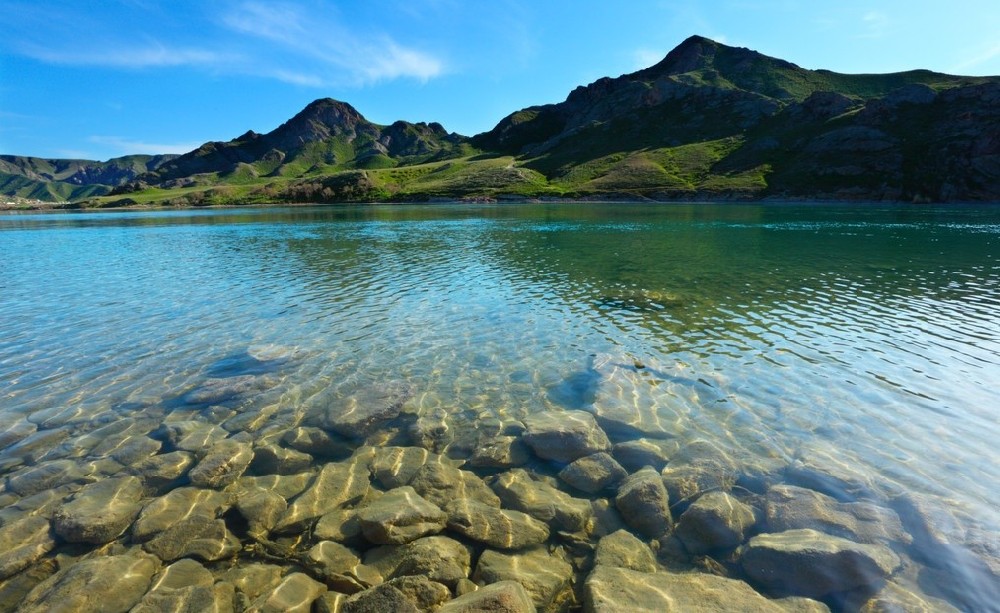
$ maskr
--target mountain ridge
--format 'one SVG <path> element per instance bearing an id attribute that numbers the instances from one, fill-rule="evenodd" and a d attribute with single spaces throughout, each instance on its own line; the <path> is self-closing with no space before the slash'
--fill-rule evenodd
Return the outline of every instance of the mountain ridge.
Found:
<path id="1" fill-rule="evenodd" d="M 439 199 L 547 198 L 752 199 L 771 198 L 918 201 L 999 201 L 1000 192 L 1000 78 L 956 76 L 922 70 L 883 74 L 847 74 L 810 69 L 748 49 L 728 46 L 700 36 L 690 36 L 651 67 L 573 88 L 562 102 L 532 106 L 511 113 L 489 131 L 469 137 L 447 132 L 439 123 L 396 122 L 387 126 L 372 123 L 348 103 L 321 97 L 267 134 L 249 131 L 231 141 L 207 143 L 186 154 L 163 159 L 132 176 L 108 174 L 117 181 L 85 204 L 107 206 L 153 203 L 179 205 L 314 201 L 397 201 Z M 10 168 L 0 165 L 0 191 Z M 76 177 L 103 177 L 97 170 Z"/>

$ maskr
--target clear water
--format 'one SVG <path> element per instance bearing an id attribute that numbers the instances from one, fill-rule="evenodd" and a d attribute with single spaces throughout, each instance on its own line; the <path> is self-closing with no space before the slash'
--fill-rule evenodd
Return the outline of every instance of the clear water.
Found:
<path id="1" fill-rule="evenodd" d="M 276 422 L 292 424 L 305 408 L 385 380 L 409 380 L 417 392 L 409 404 L 418 414 L 443 413 L 454 428 L 491 416 L 514 420 L 535 411 L 588 409 L 595 403 L 628 403 L 660 421 L 680 443 L 705 438 L 749 462 L 823 456 L 870 477 L 883 491 L 905 490 L 928 494 L 994 530 L 1000 523 L 1000 207 L 533 204 L 489 206 L 451 205 L 100 213 L 7 214 L 0 217 L 0 420 L 47 410 L 84 433 L 88 422 L 112 413 L 128 420 L 146 407 L 161 407 L 225 369 L 225 358 L 262 350 L 293 356 L 269 374 L 279 383 L 250 401 Z M 3 469 L 16 470 L 17 458 L 4 457 Z"/>

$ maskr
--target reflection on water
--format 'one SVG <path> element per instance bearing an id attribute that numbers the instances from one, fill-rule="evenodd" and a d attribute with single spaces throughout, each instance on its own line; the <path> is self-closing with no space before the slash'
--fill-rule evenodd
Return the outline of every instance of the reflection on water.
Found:
<path id="1" fill-rule="evenodd" d="M 403 381 L 413 392 L 403 403 L 419 424 L 408 435 L 366 432 L 389 443 L 421 446 L 461 461 L 472 455 L 485 428 L 516 435 L 529 415 L 555 410 L 593 413 L 615 444 L 640 438 L 683 445 L 705 440 L 758 474 L 779 472 L 846 501 L 859 492 L 842 492 L 846 478 L 821 483 L 787 467 L 807 467 L 815 474 L 852 473 L 882 500 L 907 492 L 931 497 L 997 541 L 1000 471 L 997 452 L 1000 361 L 1000 209 L 853 206 L 573 205 L 452 206 L 448 205 L 119 213 L 10 214 L 0 217 L 0 466 L 8 476 L 55 460 L 100 461 L 100 427 L 151 433 L 164 422 L 205 421 L 259 443 L 312 420 L 330 430 L 330 407 L 352 406 L 376 385 Z M 84 480 L 52 480 L 70 489 L 115 471 L 101 466 Z M 5 505 L 23 498 L 7 484 Z M 122 455 L 139 460 L 167 449 Z"/>

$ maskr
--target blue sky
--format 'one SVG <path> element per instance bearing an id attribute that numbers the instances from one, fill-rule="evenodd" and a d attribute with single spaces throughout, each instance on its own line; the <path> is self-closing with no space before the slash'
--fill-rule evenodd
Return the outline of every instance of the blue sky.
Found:
<path id="1" fill-rule="evenodd" d="M 574 86 L 650 66 L 692 33 L 746 47 L 808 67 L 844 72 L 886 72 L 922 68 L 955 74 L 1000 75 L 1000 4 L 993 0 L 869 0 L 627 0 L 620 2 L 581 0 L 98 0 L 92 1 L 0 0 L 0 154 L 106 159 L 131 153 L 185 152 L 208 140 L 229 140 L 248 130 L 269 132 L 317 97 L 331 97 L 349 102 L 370 120 L 384 125 L 398 119 L 440 122 L 449 130 L 469 135 L 488 130 L 507 114 L 525 106 L 562 101 Z"/>

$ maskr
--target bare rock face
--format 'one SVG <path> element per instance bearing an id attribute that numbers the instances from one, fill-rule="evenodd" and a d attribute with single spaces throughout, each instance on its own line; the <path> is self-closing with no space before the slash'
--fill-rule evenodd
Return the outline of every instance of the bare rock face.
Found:
<path id="1" fill-rule="evenodd" d="M 527 430 L 522 438 L 538 457 L 564 463 L 568 463 L 593 453 L 610 451 L 611 444 L 607 436 L 590 414 L 578 411 L 551 412 L 532 415 L 524 420 Z"/>
<path id="2" fill-rule="evenodd" d="M 716 549 L 722 549 L 738 546 L 744 539 L 744 534 L 757 522 L 753 509 L 725 492 L 710 492 L 697 499 L 681 516 L 677 524 L 675 533 L 690 553 L 697 555 Z"/>
<path id="3" fill-rule="evenodd" d="M 533 613 L 537 610 L 530 596 L 517 581 L 500 581 L 483 587 L 475 591 L 463 595 L 445 604 L 439 609 L 437 613 L 478 613 L 487 611 L 499 613 Z"/>
<path id="4" fill-rule="evenodd" d="M 471 500 L 458 500 L 446 506 L 445 511 L 448 516 L 447 524 L 449 529 L 468 538 L 498 549 L 514 550 L 541 543 L 549 539 L 549 529 L 547 525 L 522 512 L 502 509 Z"/>
<path id="5" fill-rule="evenodd" d="M 740 551 L 740 563 L 745 573 L 753 580 L 776 592 L 815 598 L 829 594 L 864 586 L 874 586 L 888 577 L 900 566 L 900 558 L 888 548 L 881 545 L 861 544 L 808 529 L 800 529 L 777 533 L 761 534 L 751 539 Z"/>
<path id="6" fill-rule="evenodd" d="M 141 553 L 90 558 L 73 564 L 42 582 L 31 591 L 20 605 L 19 610 L 29 613 L 47 613 L 51 611 L 63 611 L 103 613 L 125 613 L 139 602 L 149 587 L 153 576 L 159 567 L 159 562 L 155 557 Z"/>
<path id="7" fill-rule="evenodd" d="M 367 540 L 375 544 L 403 544 L 421 537 L 441 532 L 445 527 L 447 516 L 440 508 L 424 499 L 411 486 L 404 486 L 392 490 L 358 511 L 358 518 L 361 530 Z"/>
<path id="8" fill-rule="evenodd" d="M 660 474 L 650 466 L 630 475 L 622 484 L 615 499 L 615 505 L 628 525 L 634 528 L 647 537 L 657 538 L 668 532 L 672 526 L 672 520 L 667 492 Z"/>
<path id="9" fill-rule="evenodd" d="M 21 519 L 4 524 L 0 529 L 0 581 L 17 574 L 34 563 L 54 548 L 56 544 L 50 529 L 50 523 L 46 518 L 35 516 L 28 516 Z"/>
<path id="10" fill-rule="evenodd" d="M 572 566 L 565 561 L 550 554 L 545 548 L 536 548 L 525 551 L 508 553 L 486 550 L 480 557 L 473 578 L 476 582 L 488 584 L 504 581 L 513 581 L 521 585 L 528 594 L 536 607 L 542 611 L 559 608 L 551 606 L 558 601 L 563 601 L 571 597 L 568 593 L 573 571 Z"/>
<path id="11" fill-rule="evenodd" d="M 53 516 L 53 524 L 55 532 L 68 542 L 81 543 L 102 544 L 110 542 L 125 532 L 140 511 L 140 502 L 143 491 L 141 480 L 136 476 L 105 479 L 86 486 L 74 495 L 73 499 L 62 506 Z"/>

